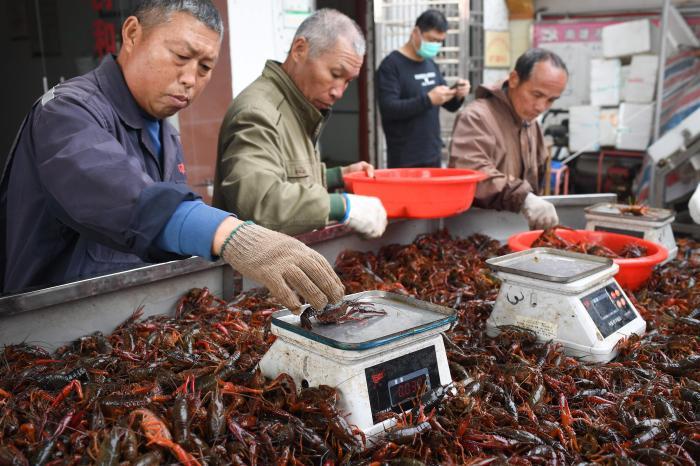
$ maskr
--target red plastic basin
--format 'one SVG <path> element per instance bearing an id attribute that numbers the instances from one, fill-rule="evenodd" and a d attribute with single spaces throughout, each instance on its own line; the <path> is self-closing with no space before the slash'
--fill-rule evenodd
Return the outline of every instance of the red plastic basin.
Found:
<path id="1" fill-rule="evenodd" d="M 368 178 L 365 172 L 358 172 L 343 176 L 347 190 L 359 195 L 374 196 L 380 198 L 389 218 L 439 218 L 454 215 L 470 208 L 475 194 L 476 183 L 488 177 L 480 172 L 466 169 L 436 168 L 413 168 L 409 169 L 375 169 L 375 178 Z"/>
<path id="2" fill-rule="evenodd" d="M 666 259 L 668 252 L 666 248 L 656 243 L 630 236 L 600 231 L 556 229 L 556 233 L 565 240 L 575 242 L 583 242 L 602 245 L 619 254 L 623 247 L 631 243 L 646 247 L 648 256 L 637 258 L 613 258 L 614 263 L 619 264 L 619 270 L 615 277 L 618 283 L 623 287 L 630 290 L 637 290 L 650 276 L 654 266 Z M 542 232 L 542 230 L 536 230 L 518 233 L 508 238 L 508 246 L 515 252 L 529 249 Z"/>

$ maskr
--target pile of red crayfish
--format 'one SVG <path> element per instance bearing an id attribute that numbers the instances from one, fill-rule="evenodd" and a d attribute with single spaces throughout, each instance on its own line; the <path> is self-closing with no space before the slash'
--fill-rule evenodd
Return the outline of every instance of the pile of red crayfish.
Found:
<path id="1" fill-rule="evenodd" d="M 574 231 L 567 227 L 557 226 L 543 231 L 537 239 L 532 243 L 532 247 L 548 247 L 586 254 L 609 258 L 639 258 L 647 255 L 647 248 L 635 243 L 630 243 L 624 246 L 618 253 L 601 244 L 591 243 L 584 241 L 571 241 L 561 237 L 556 231 L 558 229 L 564 229 Z"/>
<path id="2" fill-rule="evenodd" d="M 411 244 L 386 246 L 375 253 L 344 252 L 335 265 L 349 292 L 377 289 L 399 292 L 457 309 L 460 323 L 444 337 L 454 384 L 415 401 L 415 408 L 397 417 L 397 426 L 367 444 L 338 409 L 338 393 L 330 386 L 299 388 L 285 373 L 272 380 L 263 378 L 255 366 L 275 338 L 269 334 L 269 317 L 277 307 L 261 289 L 242 294 L 228 304 L 203 289 L 194 289 L 182 299 L 174 315 L 141 319 L 138 311 L 110 335 L 95 334 L 83 337 L 51 354 L 33 345 L 6 346 L 0 356 L 0 465 L 100 465 L 211 464 L 310 465 L 314 464 L 411 465 L 456 464 L 659 464 L 694 465 L 700 458 L 700 244 L 681 239 L 677 259 L 655 272 L 648 284 L 629 297 L 648 323 L 646 336 L 623 341 L 618 358 L 607 364 L 587 364 L 565 355 L 556 344 L 538 342 L 533 334 L 518 328 L 506 328 L 498 338 L 488 338 L 483 329 L 500 286 L 483 261 L 508 252 L 496 241 L 480 235 L 458 240 L 443 231 L 419 237 Z"/>

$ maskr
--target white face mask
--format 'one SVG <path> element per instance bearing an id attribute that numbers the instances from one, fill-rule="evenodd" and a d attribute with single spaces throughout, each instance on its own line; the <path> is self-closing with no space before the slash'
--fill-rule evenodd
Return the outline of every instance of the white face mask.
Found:
<path id="1" fill-rule="evenodd" d="M 427 59 L 431 59 L 435 57 L 439 52 L 442 46 L 442 42 L 432 42 L 424 40 L 421 36 L 421 44 L 416 53 L 421 57 Z"/>

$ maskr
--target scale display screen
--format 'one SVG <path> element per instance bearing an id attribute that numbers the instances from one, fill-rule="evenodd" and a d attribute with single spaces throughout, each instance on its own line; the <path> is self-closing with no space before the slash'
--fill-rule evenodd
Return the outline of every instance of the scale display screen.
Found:
<path id="1" fill-rule="evenodd" d="M 627 324 L 636 318 L 636 314 L 617 284 L 612 283 L 582 298 L 580 300 L 604 338 L 607 337 Z"/>
<path id="2" fill-rule="evenodd" d="M 399 412 L 412 408 L 415 398 L 440 385 L 435 346 L 430 346 L 412 353 L 366 368 L 365 372 L 370 403 L 374 422 L 377 423 L 384 419 L 381 415 L 389 411 Z"/>
<path id="3" fill-rule="evenodd" d="M 390 380 L 388 386 L 390 398 L 390 402 L 392 407 L 396 406 L 403 402 L 420 394 L 425 393 L 431 389 L 428 369 L 424 368 L 406 375 Z"/>

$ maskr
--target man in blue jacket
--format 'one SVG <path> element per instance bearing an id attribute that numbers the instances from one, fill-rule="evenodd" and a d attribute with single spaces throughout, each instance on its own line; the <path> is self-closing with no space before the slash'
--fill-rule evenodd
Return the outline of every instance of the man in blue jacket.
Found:
<path id="1" fill-rule="evenodd" d="M 441 106 L 453 113 L 460 108 L 469 90 L 469 82 L 460 78 L 453 88 L 448 87 L 438 67 L 433 59 L 439 51 L 446 37 L 448 24 L 444 15 L 439 10 L 427 10 L 418 17 L 409 39 L 401 48 L 390 53 L 382 62 L 376 74 L 377 92 L 382 124 L 386 139 L 389 168 L 418 167 L 440 167 L 442 144 L 440 132 L 439 110 Z"/>
<path id="2" fill-rule="evenodd" d="M 295 291 L 317 308 L 341 299 L 344 289 L 326 259 L 294 239 L 239 219 L 224 211 L 207 206 L 185 183 L 185 169 L 179 136 L 165 119 L 190 104 L 205 87 L 217 60 L 224 28 L 220 17 L 210 0 L 144 0 L 122 26 L 122 47 L 117 58 L 108 55 L 94 71 L 57 85 L 36 102 L 23 123 L 4 168 L 0 190 L 0 230 L 2 262 L 2 291 L 13 292 L 54 285 L 147 264 L 195 255 L 213 260 L 220 256 L 244 275 L 264 285 L 285 305 L 296 310 L 301 305 Z"/>

